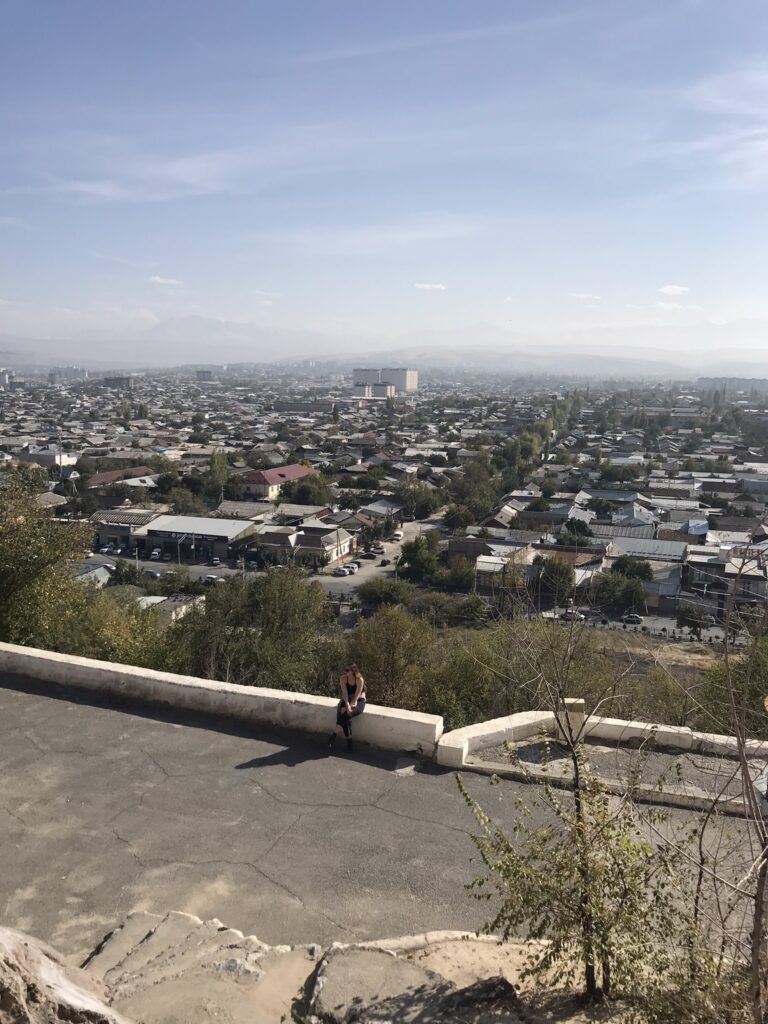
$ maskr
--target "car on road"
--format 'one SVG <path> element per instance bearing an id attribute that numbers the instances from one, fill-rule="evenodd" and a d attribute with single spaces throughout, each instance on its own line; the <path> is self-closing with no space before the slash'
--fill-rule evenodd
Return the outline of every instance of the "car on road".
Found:
<path id="1" fill-rule="evenodd" d="M 403 540 L 404 535 L 403 531 L 398 529 L 394 531 L 393 535 L 393 540 L 398 542 Z"/>
<path id="2" fill-rule="evenodd" d="M 150 560 L 156 561 L 160 560 L 161 556 L 161 552 L 160 548 L 154 548 L 151 553 Z"/>
<path id="3" fill-rule="evenodd" d="M 374 555 L 383 555 L 385 552 L 384 546 L 380 544 L 372 548 L 372 552 Z"/>
<path id="4" fill-rule="evenodd" d="M 344 567 L 348 574 L 353 574 L 357 573 L 360 568 L 357 563 L 349 563 Z"/>
<path id="5" fill-rule="evenodd" d="M 404 522 L 413 522 L 416 520 L 416 516 L 413 514 L 405 514 L 407 515 L 403 515 L 402 520 Z"/>
<path id="6" fill-rule="evenodd" d="M 145 569 L 144 574 L 148 577 L 152 579 L 160 579 L 162 574 L 158 571 L 151 569 Z"/>
<path id="7" fill-rule="evenodd" d="M 584 614 L 574 609 L 568 609 L 560 613 L 559 619 L 563 621 L 582 622 L 586 618 Z"/>
<path id="8" fill-rule="evenodd" d="M 636 613 L 626 613 L 621 617 L 621 621 L 626 624 L 633 625 L 642 625 L 644 621 L 643 617 Z"/>
<path id="9" fill-rule="evenodd" d="M 99 553 L 104 554 L 110 553 L 111 551 L 111 545 L 106 545 L 99 548 Z"/>
<path id="10" fill-rule="evenodd" d="M 204 585 L 208 586 L 215 585 L 221 582 L 225 582 L 224 578 L 218 576 L 214 574 L 207 574 L 202 581 Z"/>
<path id="11" fill-rule="evenodd" d="M 385 558 L 383 558 L 379 563 L 379 567 L 383 567 L 387 566 L 391 564 L 391 559 Z"/>
<path id="12" fill-rule="evenodd" d="M 374 551 L 363 552 L 360 557 L 367 560 L 373 560 L 377 557 Z"/>
<path id="13" fill-rule="evenodd" d="M 221 561 L 220 557 L 215 556 L 213 557 L 212 557 L 209 564 L 213 567 L 217 567 L 221 565 Z"/>
<path id="14" fill-rule="evenodd" d="M 331 575 L 335 577 L 346 577 L 350 574 L 345 566 L 339 566 L 332 571 Z"/>

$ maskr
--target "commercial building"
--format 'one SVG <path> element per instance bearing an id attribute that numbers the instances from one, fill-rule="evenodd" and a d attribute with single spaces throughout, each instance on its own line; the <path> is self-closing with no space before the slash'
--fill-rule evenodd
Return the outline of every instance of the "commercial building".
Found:
<path id="1" fill-rule="evenodd" d="M 163 554 L 169 554 L 175 559 L 206 559 L 217 557 L 223 560 L 238 556 L 254 532 L 254 523 L 247 521 L 218 518 L 176 515 L 160 515 L 149 524 L 134 531 L 133 537 L 139 548 L 140 554 L 146 557 L 157 547 Z"/>

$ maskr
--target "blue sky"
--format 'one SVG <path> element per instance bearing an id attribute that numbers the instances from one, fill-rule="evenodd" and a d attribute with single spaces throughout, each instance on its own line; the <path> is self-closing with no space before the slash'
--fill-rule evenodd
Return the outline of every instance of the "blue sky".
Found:
<path id="1" fill-rule="evenodd" d="M 481 323 L 567 338 L 596 327 L 629 333 L 664 325 L 768 319 L 768 11 L 763 0 L 392 0 L 385 4 L 359 0 L 207 0 L 5 0 L 0 11 L 0 333 L 34 337 L 129 336 L 167 318 L 194 315 L 372 339 Z"/>

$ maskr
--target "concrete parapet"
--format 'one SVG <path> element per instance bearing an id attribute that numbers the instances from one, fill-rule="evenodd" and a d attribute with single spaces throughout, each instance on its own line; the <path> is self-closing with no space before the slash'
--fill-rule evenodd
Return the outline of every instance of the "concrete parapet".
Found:
<path id="1" fill-rule="evenodd" d="M 646 742 L 652 739 L 657 746 L 687 751 L 692 749 L 693 740 L 691 730 L 686 727 L 677 727 L 603 717 L 595 715 L 586 721 L 585 736 L 591 739 L 601 739 L 616 743 Z"/>
<path id="2" fill-rule="evenodd" d="M 558 738 L 566 740 L 579 741 L 583 731 L 585 718 L 585 700 L 576 698 L 565 698 L 563 710 L 558 712 L 556 719 Z"/>
<path id="3" fill-rule="evenodd" d="M 112 695 L 128 701 L 137 701 L 314 733 L 329 733 L 335 721 L 336 699 L 295 692 L 246 686 L 184 676 L 0 643 L 0 673 L 48 683 L 54 688 L 60 686 Z M 355 720 L 355 738 L 376 747 L 417 753 L 431 758 L 444 728 L 442 717 L 369 704 L 364 714 Z"/>
<path id="4" fill-rule="evenodd" d="M 444 734 L 437 743 L 436 759 L 438 763 L 446 767 L 459 768 L 465 763 L 467 756 L 476 750 L 494 746 L 506 740 L 513 742 L 544 732 L 551 732 L 554 726 L 554 716 L 552 712 L 542 711 L 528 711 L 472 725 Z"/>

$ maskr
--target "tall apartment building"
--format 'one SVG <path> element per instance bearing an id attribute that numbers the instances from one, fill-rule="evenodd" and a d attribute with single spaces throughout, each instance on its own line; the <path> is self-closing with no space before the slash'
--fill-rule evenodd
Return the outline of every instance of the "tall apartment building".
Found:
<path id="1" fill-rule="evenodd" d="M 411 368 L 382 368 L 380 371 L 380 382 L 393 384 L 397 394 L 413 392 L 417 390 L 418 386 L 418 370 Z"/>
<path id="2" fill-rule="evenodd" d="M 411 368 L 355 368 L 353 372 L 353 382 L 354 386 L 365 385 L 384 385 L 388 384 L 393 386 L 395 393 L 402 394 L 416 391 L 418 387 L 418 370 Z"/>
<path id="3" fill-rule="evenodd" d="M 355 386 L 360 385 L 371 385 L 380 383 L 380 375 L 381 371 L 379 369 L 365 368 L 357 368 L 353 370 L 353 383 Z"/>

